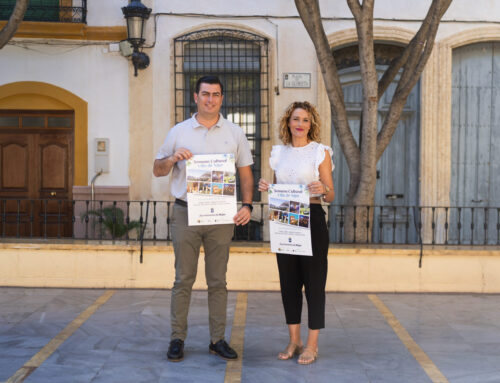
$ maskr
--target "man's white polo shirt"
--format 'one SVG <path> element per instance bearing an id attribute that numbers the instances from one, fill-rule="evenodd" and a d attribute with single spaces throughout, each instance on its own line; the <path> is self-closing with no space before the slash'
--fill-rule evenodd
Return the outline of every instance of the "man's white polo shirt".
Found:
<path id="1" fill-rule="evenodd" d="M 220 113 L 218 123 L 209 129 L 201 125 L 197 120 L 195 114 L 190 118 L 174 126 L 169 132 L 164 143 L 159 149 L 156 159 L 162 159 L 173 155 L 178 148 L 185 148 L 189 150 L 194 154 L 217 154 L 234 153 L 237 168 L 252 165 L 253 161 L 251 150 L 244 132 L 239 126 L 227 120 L 226 121 Z M 186 200 L 186 193 L 187 189 L 186 178 L 186 169 L 185 160 L 177 162 L 172 169 L 171 188 L 171 192 L 174 198 Z"/>

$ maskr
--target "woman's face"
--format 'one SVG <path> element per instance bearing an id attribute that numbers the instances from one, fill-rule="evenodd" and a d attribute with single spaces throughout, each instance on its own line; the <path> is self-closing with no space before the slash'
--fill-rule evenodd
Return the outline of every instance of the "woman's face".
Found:
<path id="1" fill-rule="evenodd" d="M 300 108 L 296 108 L 292 113 L 290 117 L 288 125 L 292 136 L 292 138 L 301 139 L 307 139 L 308 134 L 311 127 L 311 120 L 309 112 L 305 110 Z"/>

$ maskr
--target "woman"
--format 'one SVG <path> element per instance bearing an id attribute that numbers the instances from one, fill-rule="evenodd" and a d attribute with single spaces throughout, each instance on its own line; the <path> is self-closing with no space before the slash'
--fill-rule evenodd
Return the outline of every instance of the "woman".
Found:
<path id="1" fill-rule="evenodd" d="M 318 353 L 318 338 L 320 329 L 324 328 L 325 316 L 325 290 L 327 271 L 327 257 L 329 241 L 324 211 L 321 206 L 321 197 L 326 203 L 334 200 L 334 189 L 332 177 L 333 166 L 332 159 L 332 149 L 319 143 L 320 123 L 316 109 L 309 102 L 295 102 L 290 105 L 281 118 L 279 136 L 284 145 L 274 146 L 271 153 L 270 164 L 274 172 L 274 182 L 288 184 L 307 184 L 310 194 L 310 227 L 313 256 L 306 256 L 283 254 L 277 254 L 281 291 L 287 325 L 289 330 L 290 340 L 284 351 L 278 354 L 278 359 L 287 360 L 299 355 L 298 364 L 311 364 L 316 360 Z M 302 289 L 304 285 L 308 308 L 308 324 L 309 330 L 306 346 L 303 347 L 300 329 L 302 306 Z M 267 191 L 270 183 L 260 178 L 259 183 L 259 191 Z"/>

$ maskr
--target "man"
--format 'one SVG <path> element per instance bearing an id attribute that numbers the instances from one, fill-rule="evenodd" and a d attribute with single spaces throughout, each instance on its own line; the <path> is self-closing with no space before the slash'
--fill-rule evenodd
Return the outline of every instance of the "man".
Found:
<path id="1" fill-rule="evenodd" d="M 227 302 L 226 274 L 230 243 L 233 234 L 234 224 L 220 225 L 188 226 L 186 170 L 186 160 L 197 154 L 212 154 L 233 153 L 240 178 L 240 186 L 243 205 L 232 220 L 237 225 L 245 225 L 250 221 L 252 208 L 253 178 L 251 167 L 253 161 L 248 142 L 242 128 L 228 121 L 219 113 L 223 100 L 223 86 L 217 76 L 206 76 L 199 79 L 195 87 L 194 99 L 197 106 L 197 113 L 190 118 L 176 125 L 170 130 L 164 143 L 157 155 L 153 170 L 155 177 L 165 176 L 172 172 L 171 191 L 175 199 L 171 223 L 171 228 L 175 257 L 175 280 L 172 291 L 171 308 L 171 339 L 167 355 L 169 361 L 179 361 L 183 359 L 184 340 L 187 334 L 187 319 L 192 287 L 195 281 L 200 247 L 202 243 L 205 251 L 205 271 L 208 289 L 209 325 L 211 341 L 209 351 L 227 360 L 237 359 L 238 355 L 224 340 Z"/>

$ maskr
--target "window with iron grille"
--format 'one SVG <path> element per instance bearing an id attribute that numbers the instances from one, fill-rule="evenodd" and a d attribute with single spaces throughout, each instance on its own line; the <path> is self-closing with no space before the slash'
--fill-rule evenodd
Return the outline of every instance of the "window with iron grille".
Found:
<path id="1" fill-rule="evenodd" d="M 197 80 L 204 75 L 217 75 L 222 81 L 224 88 L 224 97 L 221 113 L 229 120 L 239 125 L 245 132 L 251 148 L 254 161 L 253 169 L 254 179 L 259 180 L 261 173 L 261 141 L 269 138 L 269 81 L 268 40 L 252 33 L 226 29 L 211 29 L 194 32 L 174 39 L 175 79 L 175 116 L 176 122 L 180 122 L 192 116 L 196 111 L 196 106 L 193 95 Z M 260 200 L 260 194 L 255 187 L 254 194 L 254 200 Z"/>

